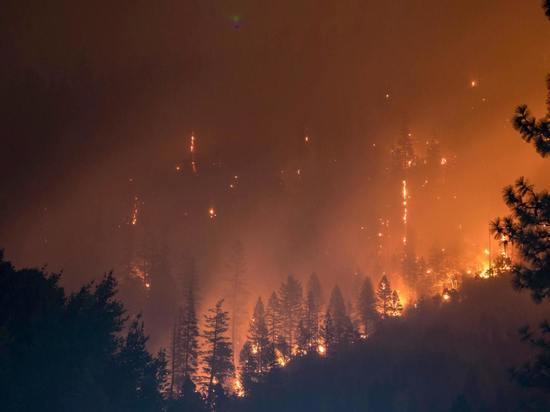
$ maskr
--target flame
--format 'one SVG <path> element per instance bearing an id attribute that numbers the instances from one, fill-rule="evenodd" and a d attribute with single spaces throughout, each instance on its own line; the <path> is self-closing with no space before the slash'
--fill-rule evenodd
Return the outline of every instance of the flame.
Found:
<path id="1" fill-rule="evenodd" d="M 233 386 L 233 390 L 235 394 L 239 397 L 243 397 L 245 396 L 245 392 L 239 376 L 237 376 L 234 381 Z"/>
<path id="2" fill-rule="evenodd" d="M 408 197 L 407 182 L 408 181 L 404 180 L 402 182 L 402 195 L 403 203 L 402 201 L 403 207 L 403 214 L 402 218 L 405 229 L 405 235 L 403 238 L 403 244 L 407 243 L 406 233 L 407 231 L 406 227 L 408 219 L 408 215 L 407 200 Z"/>
<path id="3" fill-rule="evenodd" d="M 131 217 L 131 225 L 136 225 L 138 220 L 139 204 L 139 199 L 136 195 L 134 198 L 134 203 L 132 212 Z"/>
<path id="4" fill-rule="evenodd" d="M 318 353 L 322 356 L 324 356 L 326 353 L 326 348 L 323 344 L 319 344 L 317 348 Z"/>

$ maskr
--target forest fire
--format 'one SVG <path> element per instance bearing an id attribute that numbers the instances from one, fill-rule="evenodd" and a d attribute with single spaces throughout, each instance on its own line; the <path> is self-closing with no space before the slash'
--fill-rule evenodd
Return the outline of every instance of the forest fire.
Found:
<path id="1" fill-rule="evenodd" d="M 476 2 L 425 0 L 401 2 L 280 2 L 175 2 L 156 6 L 149 2 L 117 3 L 106 9 L 82 2 L 12 2 L 3 12 L 2 55 L 8 63 L 1 67 L 2 143 L 0 212 L 0 411 L 270 412 L 289 411 L 549 411 L 550 197 L 550 77 L 545 91 L 543 80 L 548 71 L 550 0 Z"/>

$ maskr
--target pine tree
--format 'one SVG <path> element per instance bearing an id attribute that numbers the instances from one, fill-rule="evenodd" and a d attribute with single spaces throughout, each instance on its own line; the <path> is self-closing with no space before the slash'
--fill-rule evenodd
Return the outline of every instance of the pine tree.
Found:
<path id="1" fill-rule="evenodd" d="M 338 286 L 335 286 L 332 290 L 327 310 L 327 319 L 330 319 L 331 324 L 325 325 L 325 329 L 331 333 L 325 339 L 327 350 L 333 351 L 344 345 L 348 345 L 352 343 L 356 340 L 356 333 L 350 318 L 347 313 L 343 297 Z"/>
<path id="2" fill-rule="evenodd" d="M 336 338 L 335 333 L 334 326 L 334 322 L 330 311 L 327 308 L 324 318 L 324 322 L 321 329 L 321 333 L 324 344 L 323 346 L 325 354 L 329 348 L 332 350 L 332 345 Z"/>
<path id="3" fill-rule="evenodd" d="M 227 267 L 229 275 L 228 280 L 228 293 L 227 297 L 231 315 L 231 333 L 232 349 L 236 358 L 240 342 L 240 328 L 246 316 L 245 312 L 247 292 L 246 289 L 246 263 L 243 244 L 238 240 L 233 245 Z M 237 365 L 237 359 L 235 358 L 233 363 Z"/>
<path id="4" fill-rule="evenodd" d="M 357 304 L 360 319 L 363 327 L 364 335 L 368 337 L 374 330 L 379 319 L 379 314 L 376 309 L 377 303 L 373 286 L 369 277 L 365 277 L 361 288 Z"/>
<path id="5" fill-rule="evenodd" d="M 162 391 L 164 391 L 167 376 L 165 355 L 161 351 L 156 358 L 151 356 L 147 351 L 146 346 L 147 338 L 144 332 L 144 326 L 140 315 L 131 323 L 122 348 L 116 355 L 116 359 L 119 366 L 117 389 L 119 400 L 116 409 L 122 411 L 151 411 L 160 410 L 163 405 Z"/>
<path id="6" fill-rule="evenodd" d="M 389 310 L 389 315 L 393 317 L 397 317 L 401 316 L 403 309 L 400 298 L 398 293 L 395 289 L 391 294 L 391 298 Z"/>
<path id="7" fill-rule="evenodd" d="M 271 343 L 274 348 L 282 331 L 281 332 L 280 305 L 280 301 L 278 297 L 276 292 L 273 292 L 270 297 L 268 303 L 266 314 L 266 321 L 268 329 L 269 339 Z"/>
<path id="8" fill-rule="evenodd" d="M 305 316 L 300 329 L 300 345 L 303 350 L 307 351 L 311 348 L 316 346 L 319 339 L 320 331 L 320 315 L 322 296 L 321 285 L 315 273 L 313 273 L 308 280 L 307 294 L 305 304 Z"/>
<path id="9" fill-rule="evenodd" d="M 512 211 L 512 215 L 504 218 L 497 218 L 492 224 L 492 229 L 497 239 L 504 239 L 516 247 L 522 259 L 522 263 L 513 266 L 512 271 L 514 275 L 514 286 L 518 289 L 529 289 L 535 301 L 539 302 L 550 297 L 550 195 L 547 191 L 535 192 L 534 188 L 523 177 L 518 179 L 514 187 L 510 186 L 504 189 L 504 198 L 506 203 Z"/>
<path id="10" fill-rule="evenodd" d="M 526 142 L 534 144 L 536 151 L 543 157 L 550 155 L 550 75 L 548 75 L 547 80 L 548 95 L 547 102 L 547 115 L 540 119 L 535 119 L 526 105 L 522 105 L 517 108 L 513 120 L 513 124 L 515 128 Z"/>
<path id="11" fill-rule="evenodd" d="M 196 272 L 194 262 L 191 262 L 190 266 L 184 280 L 183 290 L 184 298 L 181 306 L 178 310 L 177 317 L 173 327 L 171 350 L 171 365 L 172 381 L 170 387 L 170 395 L 173 396 L 175 389 L 180 388 L 187 379 L 193 379 L 197 369 L 199 347 L 198 340 L 199 335 L 198 322 L 196 314 Z"/>
<path id="12" fill-rule="evenodd" d="M 281 286 L 279 291 L 280 301 L 280 313 L 283 335 L 288 346 L 291 355 L 295 351 L 296 339 L 299 321 L 302 313 L 302 297 L 303 295 L 301 283 L 290 274 Z"/>
<path id="13" fill-rule="evenodd" d="M 390 309 L 392 293 L 391 285 L 385 274 L 380 281 L 378 286 L 376 295 L 378 303 L 377 304 L 378 311 L 382 319 L 387 318 L 390 314 Z"/>
<path id="14" fill-rule="evenodd" d="M 232 347 L 230 339 L 225 335 L 229 328 L 229 316 L 228 312 L 222 309 L 223 299 L 216 303 L 215 307 L 208 310 L 209 314 L 205 316 L 205 325 L 204 336 L 206 349 L 203 353 L 203 372 L 206 378 L 205 387 L 206 385 L 207 402 L 210 407 L 214 408 L 216 402 L 214 389 L 217 384 L 221 385 L 226 384 L 228 379 L 232 377 L 234 373 L 234 369 Z M 219 390 L 215 393 L 219 393 Z"/>
<path id="15" fill-rule="evenodd" d="M 263 374 L 267 373 L 275 363 L 275 354 L 274 347 L 270 342 L 263 301 L 259 297 L 254 310 L 254 314 L 249 327 L 248 337 L 240 353 L 240 374 L 241 382 L 247 393 L 250 389 L 251 385 L 258 382 Z"/>
<path id="16" fill-rule="evenodd" d="M 258 383 L 260 375 L 257 354 L 252 343 L 248 340 L 244 343 L 240 353 L 239 359 L 240 369 L 240 380 L 246 394 L 250 392 L 254 384 Z"/>
<path id="17" fill-rule="evenodd" d="M 521 176 L 514 185 L 504 188 L 504 201 L 512 211 L 511 215 L 502 219 L 498 218 L 492 223 L 492 229 L 497 239 L 503 239 L 515 246 L 521 258 L 520 263 L 513 265 L 514 287 L 518 289 L 529 289 L 535 302 L 550 300 L 550 195 L 548 191 L 536 192 L 533 187 Z M 538 387 L 550 394 L 550 337 L 550 324 L 546 319 L 539 327 L 540 336 L 536 336 L 527 326 L 521 331 L 523 340 L 528 342 L 539 351 L 534 360 L 514 371 L 515 378 L 525 386 Z M 537 152 L 544 158 L 550 154 L 550 74 L 547 78 L 547 115 L 537 120 L 531 114 L 526 105 L 519 106 L 513 119 L 514 125 L 526 142 L 533 143 Z M 543 6 L 546 15 L 550 20 L 550 0 L 544 0 Z"/>

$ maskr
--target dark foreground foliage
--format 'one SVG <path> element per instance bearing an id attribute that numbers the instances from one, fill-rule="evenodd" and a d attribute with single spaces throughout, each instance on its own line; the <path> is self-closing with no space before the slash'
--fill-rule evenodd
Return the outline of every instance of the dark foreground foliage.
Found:
<path id="1" fill-rule="evenodd" d="M 77 293 L 67 296 L 58 283 L 59 275 L 46 275 L 40 270 L 15 270 L 9 262 L 4 261 L 0 250 L 0 411 L 159 411 L 163 408 L 162 388 L 166 373 L 164 356 L 162 352 L 156 357 L 151 356 L 145 348 L 146 338 L 140 318 L 133 320 L 123 333 L 126 321 L 122 304 L 116 300 L 116 281 L 112 275 L 106 275 L 101 282 L 84 286 Z"/>
<path id="2" fill-rule="evenodd" d="M 327 357 L 305 356 L 292 361 L 286 368 L 273 370 L 264 380 L 253 388 L 238 410 L 255 411 L 411 411 L 550 411 L 550 398 L 542 390 L 521 388 L 511 378 L 511 368 L 529 358 L 529 349 L 518 340 L 518 329 L 526 322 L 541 318 L 549 309 L 548 304 L 534 305 L 526 295 L 515 293 L 510 287 L 510 277 L 496 279 L 468 281 L 452 303 L 428 301 L 409 313 L 406 319 L 386 321 L 372 338 Z"/>

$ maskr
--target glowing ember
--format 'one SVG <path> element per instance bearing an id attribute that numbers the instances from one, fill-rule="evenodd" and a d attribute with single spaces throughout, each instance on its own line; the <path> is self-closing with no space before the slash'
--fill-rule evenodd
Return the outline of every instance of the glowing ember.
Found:
<path id="1" fill-rule="evenodd" d="M 323 344 L 319 344 L 317 348 L 318 353 L 323 356 L 326 354 L 326 348 Z"/>
<path id="2" fill-rule="evenodd" d="M 214 219 L 217 215 L 215 210 L 214 207 L 210 207 L 212 208 L 209 208 L 208 213 L 210 219 Z"/>
<path id="3" fill-rule="evenodd" d="M 441 158 L 440 164 L 442 165 L 442 166 L 447 164 L 447 159 L 445 158 Z"/>

